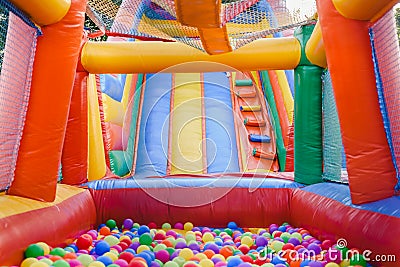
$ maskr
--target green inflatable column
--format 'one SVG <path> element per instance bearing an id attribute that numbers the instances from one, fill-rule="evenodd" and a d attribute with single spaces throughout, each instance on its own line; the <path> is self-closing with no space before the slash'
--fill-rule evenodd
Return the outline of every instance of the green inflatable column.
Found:
<path id="1" fill-rule="evenodd" d="M 300 42 L 302 49 L 302 53 L 300 62 L 298 66 L 295 70 L 295 86 L 294 131 L 294 173 L 295 181 L 306 185 L 322 182 L 322 152 L 322 82 L 321 77 L 323 69 L 313 64 L 307 59 L 304 49 L 314 28 L 314 25 L 309 25 L 298 28 L 295 32 L 295 36 Z"/>

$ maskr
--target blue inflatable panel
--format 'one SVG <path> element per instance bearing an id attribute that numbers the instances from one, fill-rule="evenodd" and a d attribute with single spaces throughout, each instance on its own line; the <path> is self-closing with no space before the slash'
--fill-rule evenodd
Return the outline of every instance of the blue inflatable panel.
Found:
<path id="1" fill-rule="evenodd" d="M 136 174 L 145 173 L 148 175 L 166 175 L 167 166 L 168 150 L 169 123 L 170 105 L 172 82 L 172 75 L 170 74 L 160 73 L 162 74 L 147 74 L 146 77 L 142 110 L 142 115 L 140 125 L 140 131 L 138 145 L 136 168 Z"/>
<path id="2" fill-rule="evenodd" d="M 121 102 L 123 94 L 123 91 L 124 87 L 120 80 L 118 76 L 113 75 L 109 74 L 100 74 L 100 81 L 101 91 L 109 96 L 113 99 L 119 102 Z"/>
<path id="3" fill-rule="evenodd" d="M 225 173 L 240 172 L 239 164 L 235 130 L 231 98 L 230 85 L 229 79 L 225 73 L 204 73 L 204 99 L 206 122 L 206 136 L 207 169 L 208 173 Z"/>
<path id="4" fill-rule="evenodd" d="M 233 177 L 226 176 L 222 178 L 193 178 L 189 177 L 179 178 L 157 178 L 135 179 L 134 178 L 126 179 L 98 180 L 90 182 L 86 184 L 90 189 L 98 190 L 132 188 L 180 188 L 185 187 L 189 188 L 198 187 L 223 188 L 252 188 L 256 189 L 261 188 L 299 188 L 301 185 L 293 181 L 273 178 L 251 178 Z M 257 187 L 251 186 L 256 184 Z"/>
<path id="5" fill-rule="evenodd" d="M 293 97 L 294 97 L 294 70 L 285 70 L 285 74 L 289 85 L 290 89 L 291 92 Z"/>
<path id="6" fill-rule="evenodd" d="M 304 187 L 302 190 L 313 193 L 330 198 L 339 202 L 345 205 L 350 206 L 354 208 L 371 211 L 387 215 L 396 217 L 400 217 L 400 197 L 396 196 L 382 200 L 364 204 L 360 205 L 353 205 L 351 202 L 350 191 L 347 185 L 332 183 L 321 183 Z"/>
<path id="7" fill-rule="evenodd" d="M 271 139 L 270 137 L 266 135 L 250 134 L 249 136 L 249 140 L 252 142 L 266 143 L 270 143 Z"/>

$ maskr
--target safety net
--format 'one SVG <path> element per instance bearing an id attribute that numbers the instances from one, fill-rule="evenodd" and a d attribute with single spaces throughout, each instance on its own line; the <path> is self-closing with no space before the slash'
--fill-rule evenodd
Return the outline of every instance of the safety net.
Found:
<path id="1" fill-rule="evenodd" d="M 370 36 L 373 55 L 379 100 L 388 142 L 392 153 L 392 157 L 399 181 L 395 189 L 400 190 L 400 175 L 399 171 L 400 161 L 400 81 L 400 58 L 399 56 L 400 52 L 398 39 L 396 31 L 396 24 L 393 10 L 391 10 L 373 25 L 370 29 Z"/>
<path id="2" fill-rule="evenodd" d="M 14 176 L 15 167 L 18 154 L 18 150 L 25 120 L 28 103 L 32 73 L 32 68 L 36 45 L 36 40 L 39 33 L 39 29 L 8 1 L 0 0 L 0 101 L 0 141 L 0 176 L 0 191 L 6 190 L 9 186 Z"/>
<path id="3" fill-rule="evenodd" d="M 185 8 L 190 8 L 190 1 L 166 0 L 89 0 L 87 11 L 88 15 L 102 31 L 110 36 L 114 35 L 132 37 L 139 39 L 156 40 L 179 41 L 201 50 L 206 51 L 201 39 L 203 29 L 182 24 L 178 14 L 177 5 L 189 5 Z M 292 28 L 309 23 L 313 19 L 316 11 L 315 0 L 299 0 L 297 6 L 288 6 L 285 0 L 222 0 L 215 14 L 219 16 L 217 28 L 223 29 L 230 47 L 234 50 L 257 39 L 274 35 L 275 37 L 286 35 Z"/>

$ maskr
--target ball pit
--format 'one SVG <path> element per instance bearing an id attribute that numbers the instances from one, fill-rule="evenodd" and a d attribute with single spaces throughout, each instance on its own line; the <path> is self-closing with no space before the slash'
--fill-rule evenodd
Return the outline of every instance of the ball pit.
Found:
<path id="1" fill-rule="evenodd" d="M 32 244 L 25 250 L 25 260 L 21 263 L 21 267 L 45 267 L 49 266 L 60 267 L 201 267 L 250 267 L 254 266 L 273 267 L 316 267 L 371 266 L 362 257 L 359 250 L 335 246 L 333 240 L 318 240 L 314 237 L 304 228 L 296 228 L 286 223 L 279 225 L 273 224 L 265 228 L 240 228 L 233 222 L 229 222 L 226 229 L 202 227 L 194 227 L 191 222 L 171 224 L 165 222 L 159 230 L 156 224 L 140 225 L 127 218 L 119 229 L 115 220 L 110 219 L 104 224 L 99 225 L 98 230 L 91 230 L 76 238 L 74 242 L 63 248 L 59 247 L 52 248 L 42 242 Z"/>

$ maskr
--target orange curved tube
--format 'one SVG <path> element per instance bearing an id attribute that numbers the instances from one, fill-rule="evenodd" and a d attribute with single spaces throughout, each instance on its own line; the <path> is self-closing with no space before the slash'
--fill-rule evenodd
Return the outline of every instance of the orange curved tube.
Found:
<path id="1" fill-rule="evenodd" d="M 331 0 L 318 0 L 317 4 L 318 12 L 326 51 L 328 66 L 330 70 L 346 155 L 351 195 L 354 204 L 359 204 L 374 201 L 393 196 L 396 182 L 396 175 L 386 137 L 378 101 L 370 41 L 368 30 L 369 22 L 347 19 L 340 15 L 336 10 Z"/>
<path id="2" fill-rule="evenodd" d="M 15 173 L 15 178 L 8 192 L 10 194 L 45 201 L 53 201 L 55 197 L 58 173 L 70 102 L 82 36 L 86 1 L 73 0 L 69 12 L 59 23 L 43 27 L 43 36 L 38 39 L 33 71 L 31 90 L 25 125 L 19 151 Z"/>
<path id="3" fill-rule="evenodd" d="M 87 182 L 87 175 L 88 167 L 87 163 L 88 153 L 88 134 L 87 136 L 88 128 L 87 103 L 87 84 L 88 72 L 77 72 L 73 89 L 69 114 L 62 154 L 62 168 L 63 178 L 62 183 L 72 185 L 78 185 Z"/>

